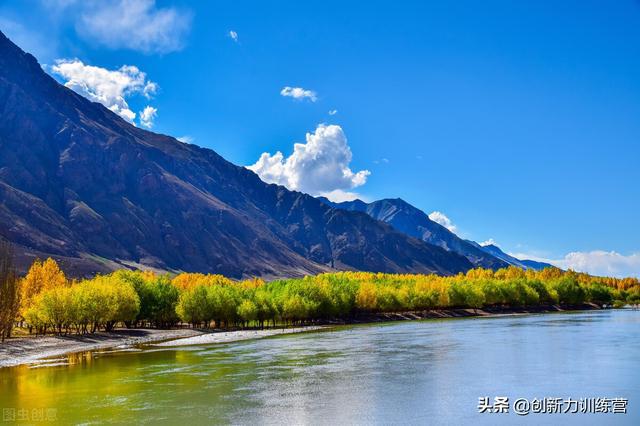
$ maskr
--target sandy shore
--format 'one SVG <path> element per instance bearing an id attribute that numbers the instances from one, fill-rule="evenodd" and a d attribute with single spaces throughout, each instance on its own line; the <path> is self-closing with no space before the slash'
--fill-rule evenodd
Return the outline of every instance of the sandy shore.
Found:
<path id="1" fill-rule="evenodd" d="M 134 345 L 161 341 L 172 339 L 197 336 L 202 333 L 200 331 L 188 329 L 160 330 L 152 329 L 123 329 L 108 333 L 101 332 L 90 335 L 78 336 L 54 336 L 17 338 L 6 341 L 0 345 L 0 367 L 5 367 L 32 363 L 42 359 L 80 352 L 102 350 L 112 348 L 126 348 Z"/>
<path id="2" fill-rule="evenodd" d="M 174 347 L 190 345 L 224 343 L 265 337 L 283 334 L 288 334 L 316 330 L 324 326 L 307 326 L 294 328 L 257 330 L 211 331 L 188 329 L 161 330 L 155 329 L 123 329 L 108 333 L 103 332 L 82 336 L 60 336 L 30 337 L 11 339 L 0 345 L 0 368 L 26 364 L 39 363 L 44 359 L 57 357 L 73 353 L 111 349 L 122 350 L 141 344 L 150 344 L 161 347 Z"/>
<path id="3" fill-rule="evenodd" d="M 305 326 L 305 327 L 256 330 L 244 330 L 216 332 L 205 333 L 195 336 L 177 339 L 153 344 L 156 347 L 173 347 L 191 345 L 233 342 L 237 341 L 260 338 L 277 335 L 305 332 L 321 329 L 327 326 Z"/>

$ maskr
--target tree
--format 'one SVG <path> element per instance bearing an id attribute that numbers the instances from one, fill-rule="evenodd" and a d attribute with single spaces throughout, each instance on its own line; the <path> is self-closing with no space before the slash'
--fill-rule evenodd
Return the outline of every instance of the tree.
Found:
<path id="1" fill-rule="evenodd" d="M 601 283 L 595 283 L 588 288 L 588 297 L 591 302 L 596 303 L 601 305 L 608 304 L 612 303 L 614 290 L 612 288 L 605 285 Z"/>
<path id="2" fill-rule="evenodd" d="M 359 287 L 358 291 L 356 295 L 356 307 L 361 310 L 368 311 L 375 311 L 377 308 L 377 290 L 376 285 L 370 282 L 363 282 Z"/>
<path id="3" fill-rule="evenodd" d="M 138 314 L 140 309 L 140 300 L 132 285 L 118 279 L 112 275 L 105 277 L 107 291 L 106 294 L 106 300 L 109 305 L 110 310 L 108 319 L 105 326 L 107 331 L 111 331 L 118 322 L 126 322 L 134 320 Z"/>
<path id="4" fill-rule="evenodd" d="M 207 324 L 214 318 L 214 313 L 211 305 L 207 287 L 203 285 L 198 285 L 182 292 L 176 307 L 176 311 L 181 320 L 185 322 L 190 323 L 195 327 L 203 323 Z"/>
<path id="5" fill-rule="evenodd" d="M 557 291 L 548 284 L 539 279 L 534 279 L 529 281 L 528 280 L 528 285 L 538 293 L 539 297 L 539 303 L 544 304 L 554 304 L 558 303 L 558 295 Z"/>
<path id="6" fill-rule="evenodd" d="M 258 309 L 255 303 L 250 300 L 243 300 L 240 304 L 237 309 L 237 313 L 241 320 L 244 321 L 246 327 L 248 322 L 256 320 L 258 316 Z"/>
<path id="7" fill-rule="evenodd" d="M 36 321 L 34 321 L 36 326 L 53 329 L 60 335 L 63 331 L 68 332 L 72 323 L 76 322 L 73 313 L 74 310 L 73 305 L 72 289 L 67 287 L 56 287 L 44 291 L 36 296 L 34 303 L 30 309 L 35 312 Z M 35 313 L 31 312 L 27 316 L 31 318 Z"/>
<path id="8" fill-rule="evenodd" d="M 54 259 L 49 258 L 43 262 L 37 260 L 33 263 L 24 279 L 23 278 L 21 286 L 22 296 L 22 311 L 23 313 L 30 308 L 35 297 L 43 291 L 55 288 L 66 286 L 67 281 L 65 276 Z"/>
<path id="9" fill-rule="evenodd" d="M 558 299 L 561 304 L 574 305 L 578 305 L 584 303 L 586 296 L 586 292 L 584 288 L 580 286 L 575 277 L 570 276 L 566 276 L 554 281 L 554 287 L 558 294 Z"/>
<path id="10" fill-rule="evenodd" d="M 170 327 L 176 324 L 179 319 L 176 313 L 176 308 L 180 293 L 179 289 L 171 280 L 168 275 L 155 276 L 155 275 L 146 275 L 137 271 L 123 271 L 125 270 L 114 273 L 118 278 L 131 284 L 134 288 L 140 299 L 140 310 L 136 318 L 136 322 L 143 321 L 147 321 L 157 327 Z"/>
<path id="11" fill-rule="evenodd" d="M 273 300 L 272 294 L 264 289 L 258 289 L 254 296 L 254 300 L 257 307 L 257 319 L 260 323 L 262 329 L 266 320 L 272 320 L 274 327 L 278 311 Z"/>
<path id="12" fill-rule="evenodd" d="M 300 320 L 306 319 L 308 311 L 304 300 L 301 296 L 297 295 L 292 295 L 284 300 L 282 307 L 282 316 L 285 321 L 290 321 L 294 322 Z"/>
<path id="13" fill-rule="evenodd" d="M 13 326 L 19 311 L 20 303 L 20 290 L 19 281 L 13 267 L 13 252 L 10 243 L 0 239 L 0 342 L 11 336 Z"/>

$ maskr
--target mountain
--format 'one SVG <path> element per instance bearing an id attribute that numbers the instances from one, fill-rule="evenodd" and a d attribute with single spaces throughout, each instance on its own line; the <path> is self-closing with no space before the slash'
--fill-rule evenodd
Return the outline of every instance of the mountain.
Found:
<path id="1" fill-rule="evenodd" d="M 221 273 L 232 277 L 255 276 L 271 277 L 296 276 L 332 270 L 355 270 L 451 274 L 468 270 L 473 265 L 464 257 L 406 235 L 363 213 L 335 209 L 310 196 L 263 182 L 251 170 L 233 165 L 211 150 L 180 142 L 172 137 L 153 133 L 133 126 L 100 104 L 93 103 L 60 84 L 44 72 L 33 56 L 23 52 L 0 32 L 0 234 L 15 245 L 19 265 L 23 268 L 36 257 L 53 256 L 61 261 L 65 270 L 75 276 L 122 267 L 150 267 L 162 270 Z"/>
<path id="2" fill-rule="evenodd" d="M 385 199 L 367 203 L 360 200 L 338 203 L 333 203 L 323 197 L 318 198 L 330 206 L 350 211 L 364 212 L 373 218 L 387 223 L 397 230 L 408 235 L 444 249 L 465 256 L 474 266 L 495 269 L 509 266 L 508 262 L 459 237 L 443 226 L 431 220 L 426 213 L 401 199 Z"/>
<path id="3" fill-rule="evenodd" d="M 547 267 L 553 267 L 553 265 L 547 263 L 524 259 L 519 259 L 505 253 L 497 246 L 492 244 L 486 245 L 483 246 L 479 244 L 474 242 L 469 242 L 475 245 L 482 250 L 502 260 L 510 265 L 519 267 L 523 269 L 530 269 L 539 270 L 543 269 Z"/>

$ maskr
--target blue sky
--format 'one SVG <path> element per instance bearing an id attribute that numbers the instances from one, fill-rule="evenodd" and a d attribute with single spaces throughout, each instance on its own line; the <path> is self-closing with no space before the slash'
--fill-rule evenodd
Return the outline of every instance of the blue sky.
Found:
<path id="1" fill-rule="evenodd" d="M 606 1 L 552 1 L 360 2 L 200 2 L 143 0 L 103 2 L 69 0 L 0 2 L 0 30 L 37 57 L 58 80 L 124 114 L 135 113 L 134 124 L 142 126 L 141 118 L 155 130 L 211 148 L 238 165 L 253 165 L 265 151 L 270 154 L 258 169 L 263 177 L 310 193 L 354 193 L 368 200 L 398 196 L 429 213 L 437 210 L 448 218 L 461 236 L 479 241 L 494 239 L 505 251 L 553 260 L 560 265 L 601 273 L 640 275 L 640 2 L 634 0 Z M 294 143 L 301 143 L 293 157 Z"/>

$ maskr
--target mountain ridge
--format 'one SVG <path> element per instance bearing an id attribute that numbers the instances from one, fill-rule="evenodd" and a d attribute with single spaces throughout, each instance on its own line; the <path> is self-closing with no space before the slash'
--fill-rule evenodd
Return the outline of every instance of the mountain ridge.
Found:
<path id="1" fill-rule="evenodd" d="M 510 255 L 506 253 L 501 249 L 497 245 L 493 244 L 482 245 L 472 241 L 469 242 L 474 244 L 481 249 L 506 262 L 513 266 L 519 267 L 523 269 L 530 269 L 539 270 L 543 269 L 547 267 L 554 267 L 551 264 L 543 262 L 526 259 L 520 259 Z"/>
<path id="2" fill-rule="evenodd" d="M 463 255 L 476 267 L 480 267 L 496 269 L 509 266 L 507 263 L 478 248 L 454 234 L 443 226 L 429 219 L 427 214 L 400 198 L 379 200 L 368 203 L 358 200 L 339 203 L 334 203 L 323 197 L 320 199 L 329 205 L 351 211 L 360 211 L 368 214 L 375 219 L 388 223 L 399 231 L 449 251 Z"/>
<path id="3" fill-rule="evenodd" d="M 166 270 L 221 273 L 233 277 L 254 276 L 275 277 L 313 274 L 334 269 L 452 274 L 465 271 L 473 266 L 466 258 L 408 236 L 362 213 L 334 209 L 308 195 L 264 183 L 250 170 L 230 163 L 212 150 L 180 142 L 174 138 L 137 128 L 100 104 L 92 102 L 61 85 L 43 71 L 35 58 L 21 50 L 0 32 L 0 235 L 17 245 L 22 265 L 38 256 L 54 256 L 64 260 L 72 274 L 80 275 L 133 265 Z"/>
<path id="4" fill-rule="evenodd" d="M 445 227 L 430 219 L 426 213 L 400 198 L 378 200 L 368 203 L 358 199 L 339 203 L 332 202 L 325 197 L 317 197 L 322 201 L 331 206 L 351 211 L 360 211 L 368 214 L 375 219 L 388 223 L 396 229 L 406 234 L 450 251 L 463 255 L 476 267 L 495 269 L 507 267 L 511 265 L 525 269 L 529 268 L 541 269 L 552 265 L 529 260 L 520 260 L 506 254 L 496 247 L 497 250 L 485 247 L 473 241 L 462 239 Z"/>

